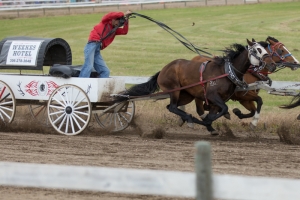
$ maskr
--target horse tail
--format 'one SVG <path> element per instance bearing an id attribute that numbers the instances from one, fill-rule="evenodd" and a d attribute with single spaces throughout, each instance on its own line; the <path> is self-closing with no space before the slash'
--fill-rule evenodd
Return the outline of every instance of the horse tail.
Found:
<path id="1" fill-rule="evenodd" d="M 123 92 L 120 93 L 120 96 L 116 96 L 115 99 L 117 102 L 123 101 L 128 99 L 128 96 L 142 96 L 151 94 L 156 92 L 159 91 L 159 86 L 157 82 L 157 79 L 160 73 L 161 72 L 157 72 L 156 74 L 151 77 L 150 78 L 147 82 L 135 85 L 131 87 L 127 90 Z"/>
<path id="2" fill-rule="evenodd" d="M 289 105 L 283 105 L 279 107 L 285 109 L 290 109 L 294 108 L 298 106 L 300 106 L 300 94 L 299 94 L 293 98 L 292 102 L 295 101 L 294 103 L 290 103 Z"/>

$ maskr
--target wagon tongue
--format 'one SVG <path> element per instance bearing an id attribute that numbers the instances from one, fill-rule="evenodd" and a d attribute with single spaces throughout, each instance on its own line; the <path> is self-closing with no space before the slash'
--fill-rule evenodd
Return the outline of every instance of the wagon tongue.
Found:
<path id="1" fill-rule="evenodd" d="M 279 67 L 281 66 L 286 67 L 288 67 L 292 69 L 293 70 L 298 70 L 296 69 L 300 68 L 300 64 L 286 62 L 283 62 L 275 64 Z"/>

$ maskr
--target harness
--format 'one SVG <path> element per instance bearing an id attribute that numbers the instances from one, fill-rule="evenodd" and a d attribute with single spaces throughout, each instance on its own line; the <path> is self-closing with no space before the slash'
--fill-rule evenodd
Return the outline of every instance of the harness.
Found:
<path id="1" fill-rule="evenodd" d="M 245 91 L 248 87 L 248 84 L 246 82 L 239 80 L 234 70 L 233 69 L 234 67 L 231 62 L 227 59 L 225 61 L 225 66 L 224 64 L 225 69 L 225 73 L 228 74 L 228 78 L 238 87 L 243 88 Z"/>
<path id="2" fill-rule="evenodd" d="M 199 84 L 203 87 L 205 100 L 206 104 L 209 105 L 208 101 L 206 97 L 206 89 L 204 83 L 221 78 L 225 77 L 227 76 L 236 86 L 245 90 L 248 88 L 248 84 L 246 82 L 239 80 L 234 70 L 233 71 L 234 66 L 232 64 L 229 60 L 230 59 L 226 59 L 225 62 L 224 66 L 225 70 L 225 74 L 221 75 L 205 81 L 203 81 L 203 73 L 206 68 L 207 64 L 211 61 L 202 62 L 199 68 L 200 78 L 200 82 L 197 84 Z"/>
<path id="3" fill-rule="evenodd" d="M 269 79 L 267 76 L 269 73 L 270 72 L 263 72 L 261 66 L 257 66 L 251 65 L 247 71 L 252 75 L 260 79 L 261 80 L 266 81 L 264 80 Z"/>
<path id="4" fill-rule="evenodd" d="M 206 90 L 205 86 L 203 82 L 203 73 L 206 68 L 207 64 L 211 61 L 205 61 L 207 62 L 203 62 L 200 66 L 199 68 L 200 76 L 200 84 L 202 85 L 204 92 L 205 101 L 208 106 L 208 102 L 206 96 Z"/>
<path id="5" fill-rule="evenodd" d="M 277 43 L 271 46 L 272 45 L 268 44 L 268 48 L 270 52 L 271 56 L 276 56 L 280 58 L 282 62 L 283 61 L 284 61 L 285 58 L 292 55 L 291 53 L 286 54 L 281 56 L 280 54 L 283 52 L 278 52 L 279 50 L 282 51 L 279 49 L 278 48 L 282 45 L 284 44 L 280 42 L 277 42 Z M 275 49 L 277 47 L 277 52 Z"/>

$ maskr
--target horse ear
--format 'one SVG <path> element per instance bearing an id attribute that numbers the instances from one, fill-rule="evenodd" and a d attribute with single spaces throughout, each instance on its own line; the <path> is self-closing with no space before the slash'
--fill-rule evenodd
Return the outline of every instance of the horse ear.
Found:
<path id="1" fill-rule="evenodd" d="M 253 43 L 247 39 L 247 41 L 248 45 L 253 46 Z"/>
<path id="2" fill-rule="evenodd" d="M 256 42 L 254 38 L 252 38 L 252 42 Z"/>

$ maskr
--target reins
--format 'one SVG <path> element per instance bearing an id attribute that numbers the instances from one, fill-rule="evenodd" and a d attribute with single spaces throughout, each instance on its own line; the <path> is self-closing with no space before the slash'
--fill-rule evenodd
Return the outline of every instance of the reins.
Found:
<path id="1" fill-rule="evenodd" d="M 141 14 L 135 13 L 133 11 L 132 15 L 135 15 L 143 18 L 153 22 L 162 28 L 169 33 L 185 46 L 187 48 L 197 54 L 201 55 L 200 51 L 201 52 L 212 56 L 212 54 L 197 47 L 189 41 L 183 36 L 179 33 L 174 30 L 165 24 L 156 20 L 152 19 L 152 18 Z"/>
<path id="2" fill-rule="evenodd" d="M 173 92 L 178 91 L 192 87 L 211 81 L 221 78 L 228 76 L 228 74 L 224 74 L 222 75 L 208 79 L 208 80 L 201 81 L 194 83 L 193 84 L 178 88 L 172 89 L 173 90 L 169 90 L 162 92 L 160 92 L 148 95 L 140 96 L 127 96 L 128 99 L 131 99 L 143 97 L 152 97 L 164 94 L 167 94 Z"/>

